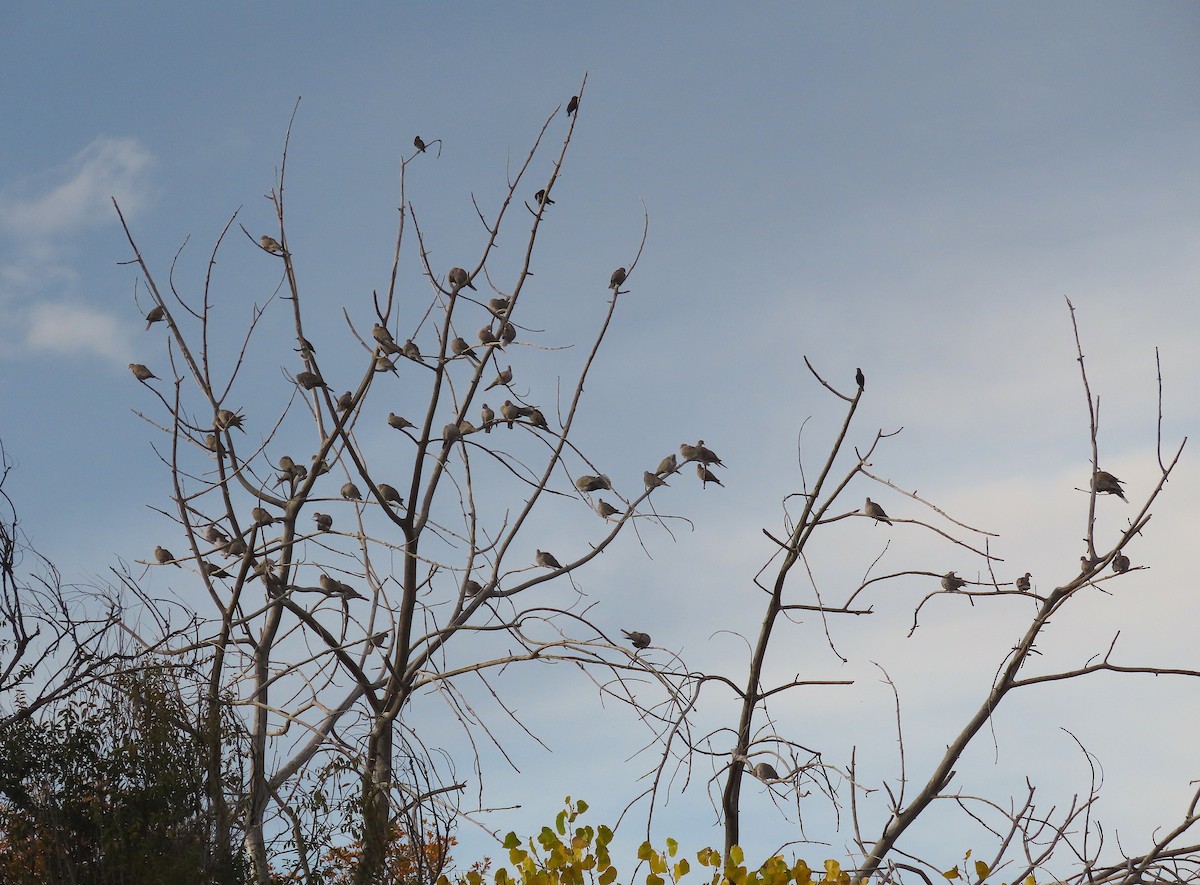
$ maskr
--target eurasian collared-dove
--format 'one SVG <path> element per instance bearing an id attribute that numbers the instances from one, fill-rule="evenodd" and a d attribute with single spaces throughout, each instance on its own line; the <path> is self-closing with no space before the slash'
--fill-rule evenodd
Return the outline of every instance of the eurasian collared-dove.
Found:
<path id="1" fill-rule="evenodd" d="M 426 144 L 419 135 L 414 136 L 413 144 L 416 149 L 420 152 L 426 152 Z"/>
<path id="2" fill-rule="evenodd" d="M 507 385 L 512 381 L 513 375 L 511 366 L 499 373 L 496 379 L 491 382 L 485 389 L 486 391 L 498 386 Z"/>
<path id="3" fill-rule="evenodd" d="M 611 490 L 611 482 L 608 477 L 603 475 L 595 476 L 584 474 L 577 478 L 575 482 L 576 488 L 583 492 L 589 492 L 601 490 Z"/>
<path id="4" fill-rule="evenodd" d="M 316 455 L 312 456 L 313 466 L 312 471 L 318 476 L 328 473 L 330 471 L 330 467 L 328 463 L 325 459 L 317 459 Z"/>
<path id="5" fill-rule="evenodd" d="M 318 387 L 328 389 L 328 385 L 324 381 L 319 374 L 308 371 L 301 371 L 294 376 L 297 384 L 305 389 L 310 391 Z"/>
<path id="6" fill-rule="evenodd" d="M 279 458 L 278 465 L 280 470 L 290 475 L 296 466 L 294 459 L 285 454 Z"/>
<path id="7" fill-rule="evenodd" d="M 1113 559 L 1112 564 L 1113 571 L 1118 574 L 1122 574 L 1128 571 L 1131 566 L 1130 558 L 1123 553 L 1120 553 Z"/>
<path id="8" fill-rule="evenodd" d="M 265 526 L 273 524 L 276 520 L 267 510 L 259 506 L 255 506 L 251 511 L 251 515 L 256 525 Z"/>
<path id="9" fill-rule="evenodd" d="M 656 475 L 660 476 L 672 474 L 678 470 L 677 456 L 673 453 L 661 461 L 655 471 Z"/>
<path id="10" fill-rule="evenodd" d="M 617 291 L 626 278 L 627 272 L 625 267 L 620 267 L 612 272 L 608 288 Z"/>
<path id="11" fill-rule="evenodd" d="M 695 447 L 697 454 L 696 460 L 706 465 L 724 466 L 720 458 L 710 449 L 706 447 L 703 440 L 699 440 Z"/>
<path id="12" fill-rule="evenodd" d="M 501 408 L 501 416 L 506 421 L 509 428 L 512 428 L 515 420 L 523 415 L 521 408 L 512 403 L 510 400 L 506 400 Z"/>
<path id="13" fill-rule="evenodd" d="M 381 648 L 386 644 L 388 637 L 388 631 L 381 631 L 374 634 L 370 637 L 370 642 L 374 647 Z"/>
<path id="14" fill-rule="evenodd" d="M 215 453 L 220 451 L 220 444 L 218 438 L 215 434 L 210 433 L 205 436 L 205 448 Z"/>
<path id="15" fill-rule="evenodd" d="M 535 562 L 539 566 L 552 569 L 559 569 L 563 567 L 552 554 L 546 551 L 536 550 Z"/>
<path id="16" fill-rule="evenodd" d="M 376 357 L 374 368 L 374 372 L 391 372 L 398 375 L 398 371 L 394 361 L 381 354 Z"/>
<path id="17" fill-rule="evenodd" d="M 347 584 L 337 580 L 322 572 L 319 578 L 320 589 L 329 595 L 339 595 L 346 598 L 361 599 L 365 599 L 365 597 Z"/>
<path id="18" fill-rule="evenodd" d="M 954 570 L 948 572 L 941 578 L 940 582 L 943 589 L 947 591 L 954 592 L 963 588 L 967 582 L 956 575 Z"/>
<path id="19" fill-rule="evenodd" d="M 473 597 L 479 594 L 483 589 L 482 585 L 474 579 L 468 578 L 463 585 L 464 594 L 468 597 Z"/>
<path id="20" fill-rule="evenodd" d="M 232 577 L 230 573 L 221 566 L 200 559 L 199 566 L 201 573 L 207 577 L 228 579 Z"/>
<path id="21" fill-rule="evenodd" d="M 516 327 L 511 323 L 506 322 L 502 326 L 499 333 L 499 340 L 502 345 L 507 345 L 512 343 L 516 337 Z"/>
<path id="22" fill-rule="evenodd" d="M 386 483 L 380 483 L 376 485 L 380 495 L 380 497 L 383 501 L 397 504 L 400 507 L 404 507 L 404 502 L 397 489 Z"/>
<path id="23" fill-rule="evenodd" d="M 150 379 L 157 379 L 157 376 L 152 373 L 144 364 L 130 363 L 129 368 L 136 379 L 140 381 L 144 382 Z"/>
<path id="24" fill-rule="evenodd" d="M 242 427 L 243 416 L 239 415 L 228 409 L 222 408 L 216 412 L 214 424 L 217 430 L 224 430 L 233 427 L 244 430 Z"/>
<path id="25" fill-rule="evenodd" d="M 578 108 L 579 104 L 579 98 L 577 95 L 573 95 L 569 101 L 567 107 L 566 112 L 569 116 L 574 115 Z"/>
<path id="26" fill-rule="evenodd" d="M 360 491 L 354 483 L 348 481 L 340 488 L 340 493 L 343 498 L 349 500 L 361 500 L 362 496 Z"/>
<path id="27" fill-rule="evenodd" d="M 495 314 L 498 315 L 508 310 L 511 303 L 511 298 L 504 296 L 493 298 L 488 300 L 488 308 Z"/>
<path id="28" fill-rule="evenodd" d="M 494 333 L 490 325 L 482 328 L 478 331 L 477 336 L 480 342 L 485 345 L 492 344 L 498 344 L 499 340 Z"/>
<path id="29" fill-rule="evenodd" d="M 353 406 L 353 395 L 351 391 L 347 391 L 338 397 L 336 402 L 337 408 L 341 411 L 347 411 Z"/>
<path id="30" fill-rule="evenodd" d="M 861 390 L 865 389 L 865 377 L 861 369 L 862 368 L 857 368 L 855 377 L 857 386 Z"/>
<path id="31" fill-rule="evenodd" d="M 874 502 L 868 497 L 865 501 L 862 511 L 865 515 L 879 521 L 892 525 L 891 521 L 881 506 Z"/>
<path id="32" fill-rule="evenodd" d="M 455 337 L 451 343 L 451 350 L 455 356 L 465 356 L 474 361 L 478 362 L 478 359 L 469 344 L 462 337 Z"/>
<path id="33" fill-rule="evenodd" d="M 260 247 L 267 252 L 274 254 L 282 254 L 283 248 L 279 242 L 269 235 L 262 235 L 260 238 Z"/>
<path id="34" fill-rule="evenodd" d="M 389 413 L 387 422 L 393 429 L 402 430 L 406 428 L 415 426 L 411 422 L 404 418 L 393 413 Z"/>
<path id="35" fill-rule="evenodd" d="M 492 425 L 495 420 L 495 412 L 484 402 L 481 409 L 481 415 L 482 425 L 485 433 L 492 433 Z"/>
<path id="36" fill-rule="evenodd" d="M 552 205 L 556 202 L 548 196 L 544 188 L 535 192 L 535 201 L 541 205 Z"/>
<path id="37" fill-rule="evenodd" d="M 462 439 L 462 433 L 458 424 L 452 423 L 444 425 L 443 432 L 443 439 L 450 442 L 456 441 Z"/>
<path id="38" fill-rule="evenodd" d="M 422 358 L 419 348 L 412 339 L 407 339 L 402 347 L 403 355 L 411 360 L 421 362 Z"/>
<path id="39" fill-rule="evenodd" d="M 680 455 L 683 459 L 685 463 L 688 462 L 698 460 L 700 456 L 699 450 L 695 446 L 685 443 L 680 445 Z"/>
<path id="40" fill-rule="evenodd" d="M 160 564 L 172 564 L 178 567 L 182 568 L 170 551 L 160 545 L 155 548 L 154 554 L 156 561 Z"/>
<path id="41" fill-rule="evenodd" d="M 528 413 L 529 421 L 531 425 L 549 431 L 548 424 L 542 412 L 536 408 L 531 408 Z"/>
<path id="42" fill-rule="evenodd" d="M 702 486 L 705 487 L 710 482 L 714 483 L 720 486 L 724 487 L 722 482 L 702 463 L 696 464 L 697 474 L 702 480 Z"/>
<path id="43" fill-rule="evenodd" d="M 216 544 L 228 542 L 229 538 L 214 524 L 211 524 L 206 529 L 204 537 L 208 542 Z"/>
<path id="44" fill-rule="evenodd" d="M 772 781 L 776 781 L 780 779 L 779 775 L 775 768 L 769 763 L 764 761 L 756 764 L 752 767 L 751 772 L 755 777 L 764 782 Z"/>
<path id="45" fill-rule="evenodd" d="M 619 514 L 621 511 L 607 502 L 602 500 L 599 500 L 596 506 L 596 510 L 599 515 L 606 519 L 608 519 L 613 516 Z"/>
<path id="46" fill-rule="evenodd" d="M 1029 592 L 1031 588 L 1031 573 L 1027 572 L 1022 576 L 1017 578 L 1015 585 L 1017 591 L 1022 592 Z"/>
<path id="47" fill-rule="evenodd" d="M 654 488 L 668 485 L 666 481 L 661 478 L 657 475 L 648 471 L 645 471 L 643 476 L 645 487 L 647 491 L 654 489 Z"/>
<path id="48" fill-rule="evenodd" d="M 379 323 L 375 323 L 372 332 L 374 338 L 381 347 L 384 353 L 393 354 L 401 353 L 401 349 L 396 343 L 391 333 L 386 327 Z"/>
<path id="49" fill-rule="evenodd" d="M 331 530 L 333 525 L 333 520 L 331 515 L 317 512 L 314 515 L 314 520 L 319 531 L 326 532 Z"/>
<path id="50" fill-rule="evenodd" d="M 1122 483 L 1112 474 L 1102 470 L 1097 470 L 1093 476 L 1091 482 L 1092 490 L 1098 493 L 1115 494 L 1123 500 L 1127 502 L 1122 487 Z"/>
<path id="51" fill-rule="evenodd" d="M 458 426 L 460 434 L 464 436 L 477 432 L 478 428 L 470 421 L 465 418 L 459 421 Z"/>
<path id="52" fill-rule="evenodd" d="M 639 649 L 644 649 L 650 646 L 652 640 L 650 635 L 644 632 L 638 631 L 631 631 L 622 629 L 622 632 L 635 648 Z"/>
<path id="53" fill-rule="evenodd" d="M 232 557 L 240 557 L 247 553 L 247 546 L 241 538 L 233 538 L 224 544 L 222 549 L 225 554 Z"/>
<path id="54" fill-rule="evenodd" d="M 469 274 L 466 270 L 460 267 L 452 267 L 448 274 L 448 279 L 451 285 L 452 290 L 456 291 L 464 286 L 477 291 L 475 286 L 471 283 Z"/>
<path id="55" fill-rule="evenodd" d="M 146 330 L 148 331 L 154 323 L 165 320 L 165 308 L 160 304 L 156 304 L 145 316 L 146 324 Z"/>

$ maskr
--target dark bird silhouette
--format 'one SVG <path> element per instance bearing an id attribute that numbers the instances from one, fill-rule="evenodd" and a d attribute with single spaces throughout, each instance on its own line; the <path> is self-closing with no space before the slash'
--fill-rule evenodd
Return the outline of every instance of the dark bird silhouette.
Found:
<path id="1" fill-rule="evenodd" d="M 570 116 L 575 114 L 579 105 L 579 97 L 575 95 L 570 98 L 568 103 L 566 112 Z"/>
<path id="2" fill-rule="evenodd" d="M 319 531 L 326 532 L 331 530 L 333 525 L 333 520 L 331 515 L 320 513 L 314 513 L 314 520 Z"/>
<path id="3" fill-rule="evenodd" d="M 165 308 L 160 304 L 155 306 L 145 315 L 146 323 L 146 330 L 149 330 L 154 323 L 165 320 Z"/>
<path id="4" fill-rule="evenodd" d="M 1094 474 L 1091 481 L 1091 488 L 1095 493 L 1114 494 L 1121 498 L 1124 501 L 1128 502 L 1123 492 L 1122 483 L 1112 474 L 1102 470 L 1097 470 Z"/>
<path id="5" fill-rule="evenodd" d="M 1031 588 L 1031 573 L 1027 572 L 1016 580 L 1015 585 L 1017 590 L 1021 592 L 1029 592 Z"/>
<path id="6" fill-rule="evenodd" d="M 649 647 L 652 641 L 650 635 L 641 631 L 630 631 L 622 629 L 622 633 L 631 643 L 636 648 L 640 650 Z"/>
<path id="7" fill-rule="evenodd" d="M 1128 571 L 1131 566 L 1130 558 L 1122 553 L 1113 558 L 1112 565 L 1113 571 L 1118 574 L 1122 574 Z"/>
<path id="8" fill-rule="evenodd" d="M 626 279 L 627 272 L 625 267 L 619 267 L 612 273 L 608 287 L 615 292 Z"/>
<path id="9" fill-rule="evenodd" d="M 547 205 L 552 205 L 556 202 L 549 197 L 545 189 L 540 189 L 535 194 L 535 201 L 544 206 Z"/>
<path id="10" fill-rule="evenodd" d="M 856 376 L 855 376 L 857 385 L 860 390 L 865 390 L 865 377 L 860 367 L 856 371 Z"/>
<path id="11" fill-rule="evenodd" d="M 940 582 L 943 589 L 947 591 L 954 592 L 960 590 L 966 585 L 966 581 L 956 575 L 955 571 L 948 572 L 942 577 Z"/>
<path id="12" fill-rule="evenodd" d="M 426 152 L 426 144 L 419 135 L 415 136 L 413 141 L 413 145 L 417 148 L 418 152 Z"/>

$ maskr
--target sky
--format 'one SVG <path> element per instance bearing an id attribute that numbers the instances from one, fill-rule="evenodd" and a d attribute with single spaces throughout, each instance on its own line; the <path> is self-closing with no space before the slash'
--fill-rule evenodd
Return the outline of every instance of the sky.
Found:
<path id="1" fill-rule="evenodd" d="M 1029 572 L 1049 589 L 1077 575 L 1092 452 L 1067 299 L 1074 304 L 1092 389 L 1101 399 L 1100 465 L 1125 481 L 1132 504 L 1101 500 L 1098 533 L 1112 540 L 1157 483 L 1157 355 L 1161 363 L 1164 448 L 1195 435 L 1200 414 L 1200 166 L 1200 6 L 1187 2 L 627 4 L 235 4 L 7 3 L 0 48 L 0 440 L 15 467 L 6 484 L 29 538 L 74 584 L 105 582 L 111 566 L 142 560 L 174 530 L 153 508 L 167 506 L 169 475 L 154 453 L 155 431 L 134 413 L 154 407 L 126 365 L 167 366 L 165 335 L 144 331 L 145 297 L 109 197 L 117 197 L 142 252 L 162 279 L 183 245 L 173 279 L 183 292 L 198 293 L 215 239 L 234 213 L 254 236 L 274 230 L 269 192 L 296 99 L 288 169 L 288 236 L 321 342 L 353 354 L 340 310 L 386 287 L 394 247 L 399 165 L 417 134 L 441 147 L 408 167 L 406 196 L 435 247 L 436 265 L 469 264 L 483 243 L 470 198 L 493 210 L 546 119 L 587 81 L 574 138 L 538 248 L 531 304 L 548 347 L 587 340 L 602 314 L 610 270 L 633 260 L 648 217 L 649 238 L 587 389 L 578 431 L 614 475 L 637 478 L 682 441 L 703 438 L 725 460 L 724 490 L 679 477 L 666 503 L 694 526 L 625 536 L 581 578 L 606 629 L 641 628 L 694 667 L 739 670 L 762 608 L 752 579 L 772 552 L 761 530 L 780 531 L 782 496 L 799 488 L 798 451 L 811 477 L 841 419 L 842 405 L 809 376 L 802 357 L 847 393 L 857 366 L 868 380 L 850 442 L 863 449 L 884 429 L 872 472 L 993 533 L 1001 581 Z M 829 624 L 832 653 L 819 620 L 801 619 L 771 655 L 772 673 L 856 681 L 850 689 L 811 689 L 776 708 L 780 730 L 845 766 L 852 745 L 868 775 L 894 772 L 897 752 L 889 675 L 902 699 L 907 771 L 914 787 L 981 698 L 1028 611 L 943 598 L 928 605 L 911 639 L 912 611 L 937 582 L 912 576 L 872 590 L 873 616 Z M 1099 759 L 1107 782 L 1097 814 L 1125 845 L 1142 845 L 1151 826 L 1179 815 L 1200 766 L 1195 747 L 1200 682 L 1105 676 L 1027 691 L 974 746 L 961 786 L 1003 800 L 1041 776 L 1046 809 L 1086 787 L 1091 771 L 1074 738 Z M 553 752 L 512 734 L 520 776 L 490 756 L 484 805 L 521 807 L 489 817 L 495 829 L 535 832 L 569 794 L 593 804 L 593 822 L 613 821 L 642 788 L 644 731 L 572 673 L 526 669 L 508 687 Z M 1051 626 L 1044 661 L 1082 664 L 1114 639 L 1124 662 L 1196 667 L 1192 500 L 1200 482 L 1191 443 L 1130 554 L 1143 569 L 1086 596 Z M 917 527 L 850 521 L 833 526 L 811 565 L 833 595 L 870 573 L 916 570 L 981 577 L 981 562 Z M 279 282 L 236 226 L 218 264 L 219 296 L 237 330 Z M 661 811 L 654 832 L 699 846 L 720 841 L 699 762 L 692 783 Z M 763 785 L 747 784 L 743 825 L 760 854 L 800 836 L 795 813 L 781 814 Z M 848 844 L 817 799 L 800 799 L 809 861 Z M 914 501 L 860 478 L 845 492 L 844 513 L 870 495 L 893 515 L 918 516 Z M 982 834 L 949 822 L 922 837 L 953 864 Z M 479 831 L 464 831 L 460 857 L 500 854 Z M 401 261 L 402 291 L 423 285 L 411 245 Z M 494 265 L 511 268 L 517 235 L 503 240 Z M 149 574 L 146 583 L 161 592 L 181 577 Z M 700 710 L 718 723 L 728 698 Z M 547 148 L 562 137 L 560 109 Z"/>

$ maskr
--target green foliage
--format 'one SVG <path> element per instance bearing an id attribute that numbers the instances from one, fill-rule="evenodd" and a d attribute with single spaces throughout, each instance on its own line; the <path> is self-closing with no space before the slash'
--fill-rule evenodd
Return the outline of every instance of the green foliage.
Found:
<path id="1" fill-rule="evenodd" d="M 565 809 L 557 816 L 554 827 L 544 827 L 535 838 L 523 840 L 511 831 L 502 844 L 509 854 L 509 867 L 497 869 L 494 875 L 495 885 L 612 885 L 621 876 L 608 851 L 614 833 L 607 827 L 575 826 L 577 820 L 587 809 L 586 802 L 573 802 L 567 796 Z M 756 870 L 744 866 L 744 853 L 736 845 L 726 859 L 714 848 L 704 848 L 694 855 L 699 868 L 711 870 L 707 885 L 849 885 L 850 876 L 835 859 L 824 862 L 825 875 L 818 879 L 802 859 L 790 864 L 781 856 L 768 857 Z M 633 876 L 645 865 L 644 885 L 677 885 L 693 870 L 687 856 L 681 856 L 678 841 L 667 838 L 665 851 L 658 850 L 647 840 L 637 850 L 637 864 Z M 484 885 L 483 878 L 476 870 L 453 880 L 443 876 L 437 885 Z M 706 885 L 705 880 L 697 880 L 696 885 Z M 624 879 L 630 885 L 636 880 Z"/>

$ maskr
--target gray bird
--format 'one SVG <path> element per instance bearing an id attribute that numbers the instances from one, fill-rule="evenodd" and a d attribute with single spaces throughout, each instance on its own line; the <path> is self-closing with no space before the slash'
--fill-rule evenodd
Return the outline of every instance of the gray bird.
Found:
<path id="1" fill-rule="evenodd" d="M 552 205 L 556 202 L 548 196 L 545 189 L 540 189 L 535 194 L 535 201 L 541 205 Z"/>
<path id="2" fill-rule="evenodd" d="M 860 390 L 865 390 L 865 377 L 861 369 L 862 368 L 856 368 L 856 384 Z"/>
<path id="3" fill-rule="evenodd" d="M 458 424 L 450 423 L 443 427 L 443 439 L 449 442 L 453 442 L 462 439 L 462 433 Z"/>
<path id="4" fill-rule="evenodd" d="M 1097 470 L 1094 474 L 1091 481 L 1091 488 L 1095 493 L 1115 494 L 1123 500 L 1127 502 L 1122 488 L 1122 484 L 1114 475 L 1102 470 Z"/>
<path id="5" fill-rule="evenodd" d="M 965 586 L 967 582 L 956 575 L 954 570 L 948 572 L 941 578 L 940 582 L 943 589 L 950 592 L 954 592 L 960 590 Z"/>
<path id="6" fill-rule="evenodd" d="M 398 371 L 396 368 L 395 362 L 384 355 L 381 354 L 375 358 L 374 372 L 385 372 L 389 371 L 398 375 Z"/>
<path id="7" fill-rule="evenodd" d="M 366 599 L 364 596 L 348 585 L 333 578 L 326 574 L 322 573 L 319 578 L 319 583 L 322 591 L 329 595 L 339 595 L 346 598 L 361 599 Z"/>
<path id="8" fill-rule="evenodd" d="M 233 427 L 244 430 L 242 427 L 243 417 L 227 409 L 221 408 L 216 412 L 214 424 L 217 430 L 224 430 Z"/>
<path id="9" fill-rule="evenodd" d="M 513 374 L 511 366 L 500 372 L 495 380 L 484 389 L 489 390 L 498 386 L 507 386 L 512 380 Z"/>
<path id="10" fill-rule="evenodd" d="M 562 565 L 558 561 L 552 554 L 546 551 L 536 550 L 535 563 L 539 566 L 552 569 L 561 569 Z"/>
<path id="11" fill-rule="evenodd" d="M 393 429 L 402 430 L 409 427 L 414 427 L 414 425 L 406 419 L 393 413 L 389 413 L 387 422 Z"/>
<path id="12" fill-rule="evenodd" d="M 296 374 L 295 379 L 298 385 L 309 391 L 319 387 L 328 389 L 328 385 L 324 381 L 319 374 L 308 371 L 302 371 Z"/>
<path id="13" fill-rule="evenodd" d="M 492 430 L 492 425 L 495 420 L 495 412 L 484 402 L 481 409 L 481 415 L 482 425 L 485 432 L 490 434 Z"/>
<path id="14" fill-rule="evenodd" d="M 388 637 L 387 631 L 381 631 L 372 635 L 370 638 L 372 645 L 378 648 L 382 648 L 386 644 Z"/>
<path id="15" fill-rule="evenodd" d="M 375 323 L 372 332 L 374 338 L 385 353 L 392 354 L 397 354 L 401 352 L 401 348 L 396 344 L 392 335 L 386 327 L 379 323 Z"/>
<path id="16" fill-rule="evenodd" d="M 637 631 L 631 631 L 622 629 L 622 632 L 635 648 L 640 650 L 649 647 L 651 643 L 651 636 L 645 632 Z"/>
<path id="17" fill-rule="evenodd" d="M 262 235 L 260 238 L 260 247 L 266 251 L 275 254 L 281 254 L 284 250 L 280 243 L 269 235 Z"/>
<path id="18" fill-rule="evenodd" d="M 502 345 L 507 345 L 512 343 L 516 337 L 516 329 L 514 325 L 506 322 L 501 328 L 499 335 L 499 340 Z"/>
<path id="19" fill-rule="evenodd" d="M 646 490 L 649 491 L 657 487 L 667 486 L 669 484 L 657 475 L 648 471 L 644 471 L 643 477 Z"/>
<path id="20" fill-rule="evenodd" d="M 313 471 L 318 476 L 322 475 L 330 471 L 330 467 L 327 461 L 323 459 L 317 460 L 315 454 L 312 459 L 313 461 Z"/>
<path id="21" fill-rule="evenodd" d="M 1031 589 L 1031 573 L 1027 572 L 1016 580 L 1015 585 L 1018 592 L 1029 592 Z"/>
<path id="22" fill-rule="evenodd" d="M 608 287 L 614 291 L 617 291 L 626 278 L 627 272 L 625 267 L 619 267 L 612 273 Z"/>
<path id="23" fill-rule="evenodd" d="M 776 781 L 781 778 L 775 768 L 770 763 L 764 762 L 759 762 L 752 767 L 751 771 L 754 776 L 763 782 Z"/>
<path id="24" fill-rule="evenodd" d="M 344 412 L 349 410 L 353 404 L 353 395 L 351 391 L 347 391 L 338 397 L 336 404 L 338 409 Z"/>
<path id="25" fill-rule="evenodd" d="M 265 526 L 273 524 L 276 520 L 268 511 L 261 507 L 256 506 L 251 510 L 251 515 L 256 525 Z"/>
<path id="26" fill-rule="evenodd" d="M 296 352 L 300 353 L 306 358 L 311 358 L 312 355 L 316 353 L 316 350 L 309 340 L 303 336 L 298 336 L 298 342 L 300 346 L 296 350 Z"/>
<path id="27" fill-rule="evenodd" d="M 285 454 L 279 458 L 278 465 L 281 471 L 290 475 L 297 465 L 296 464 L 293 458 Z"/>
<path id="28" fill-rule="evenodd" d="M 451 343 L 451 350 L 455 356 L 466 356 L 473 361 L 478 362 L 478 358 L 476 357 L 475 353 L 468 343 L 462 337 L 456 337 Z"/>
<path id="29" fill-rule="evenodd" d="M 661 461 L 655 471 L 656 476 L 660 476 L 672 474 L 678 470 L 677 456 L 673 453 Z"/>
<path id="30" fill-rule="evenodd" d="M 214 524 L 208 526 L 204 536 L 207 541 L 215 544 L 228 542 L 229 538 Z"/>
<path id="31" fill-rule="evenodd" d="M 569 101 L 567 106 L 566 113 L 570 116 L 575 114 L 579 105 L 579 97 L 574 94 Z"/>
<path id="32" fill-rule="evenodd" d="M 493 332 L 490 325 L 482 328 L 478 331 L 477 336 L 480 342 L 485 345 L 492 344 L 498 344 L 499 340 Z"/>
<path id="33" fill-rule="evenodd" d="M 458 428 L 461 435 L 465 436 L 477 432 L 478 428 L 468 420 L 464 418 L 458 422 Z"/>
<path id="34" fill-rule="evenodd" d="M 598 476 L 586 475 L 579 476 L 575 482 L 576 488 L 582 492 L 590 492 L 602 490 L 611 490 L 611 483 L 607 476 L 602 475 Z"/>
<path id="35" fill-rule="evenodd" d="M 482 592 L 483 588 L 479 582 L 473 579 L 468 578 L 465 582 L 463 588 L 464 592 L 467 597 L 473 597 Z"/>
<path id="36" fill-rule="evenodd" d="M 512 428 L 515 420 L 521 417 L 523 413 L 522 409 L 514 404 L 510 400 L 506 400 L 501 408 L 501 412 L 502 418 L 506 421 L 509 428 Z"/>
<path id="37" fill-rule="evenodd" d="M 353 482 L 347 482 L 340 488 L 340 493 L 343 498 L 349 500 L 362 500 L 361 492 Z"/>
<path id="38" fill-rule="evenodd" d="M 696 460 L 706 465 L 724 466 L 722 461 L 712 450 L 707 448 L 704 444 L 704 440 L 699 440 L 695 447 L 697 454 Z"/>
<path id="39" fill-rule="evenodd" d="M 245 555 L 248 549 L 244 541 L 240 538 L 233 538 L 223 545 L 222 551 L 226 554 L 232 557 L 239 557 Z"/>
<path id="40" fill-rule="evenodd" d="M 706 487 L 709 481 L 723 487 L 723 483 L 702 463 L 696 464 L 697 474 L 702 480 L 702 487 Z"/>
<path id="41" fill-rule="evenodd" d="M 377 487 L 380 497 L 383 501 L 393 503 L 402 508 L 404 507 L 404 502 L 397 489 L 386 483 L 379 483 Z"/>
<path id="42" fill-rule="evenodd" d="M 172 564 L 177 567 L 182 568 L 170 551 L 160 545 L 155 548 L 154 554 L 156 561 L 160 564 Z"/>
<path id="43" fill-rule="evenodd" d="M 865 502 L 862 511 L 865 515 L 874 519 L 877 521 L 887 523 L 889 526 L 893 524 L 881 506 L 874 502 L 868 497 Z"/>
<path id="44" fill-rule="evenodd" d="M 331 515 L 320 513 L 314 513 L 314 520 L 319 531 L 326 532 L 331 530 L 333 525 L 333 520 Z"/>
<path id="45" fill-rule="evenodd" d="M 510 298 L 502 296 L 490 299 L 488 303 L 488 307 L 493 313 L 498 315 L 507 311 L 511 303 Z"/>
<path id="46" fill-rule="evenodd" d="M 152 373 L 144 364 L 130 363 L 129 368 L 136 379 L 140 381 L 144 382 L 150 379 L 157 379 L 157 376 Z"/>
<path id="47" fill-rule="evenodd" d="M 622 512 L 607 502 L 600 500 L 596 506 L 597 513 L 606 520 L 615 515 L 616 515 Z"/>
<path id="48" fill-rule="evenodd" d="M 413 361 L 421 361 L 422 357 L 419 348 L 412 339 L 407 339 L 402 347 L 403 355 Z"/>
<path id="49" fill-rule="evenodd" d="M 420 152 L 426 152 L 426 145 L 419 135 L 414 137 L 413 144 L 416 149 Z"/>
<path id="50" fill-rule="evenodd" d="M 152 325 L 165 319 L 165 308 L 160 304 L 156 304 L 145 316 L 146 324 L 146 330 L 148 331 Z"/>
<path id="51" fill-rule="evenodd" d="M 545 430 L 549 431 L 548 424 L 542 412 L 536 408 L 532 408 L 528 413 L 529 420 L 531 425 Z"/>
<path id="52" fill-rule="evenodd" d="M 1113 571 L 1118 574 L 1122 574 L 1130 570 L 1131 564 L 1129 557 L 1122 553 L 1113 558 L 1112 565 Z"/>
<path id="53" fill-rule="evenodd" d="M 692 461 L 699 460 L 700 453 L 698 448 L 689 444 L 685 443 L 680 445 L 679 452 L 685 463 Z"/>
<path id="54" fill-rule="evenodd" d="M 230 573 L 222 567 L 204 560 L 199 560 L 199 566 L 201 573 L 207 577 L 211 577 L 227 579 L 232 577 Z"/>
<path id="55" fill-rule="evenodd" d="M 450 282 L 452 290 L 456 292 L 464 286 L 473 290 L 477 291 L 476 287 L 470 282 L 470 276 L 466 270 L 460 267 L 452 267 L 448 274 L 448 281 Z"/>
<path id="56" fill-rule="evenodd" d="M 205 443 L 205 447 L 212 452 L 219 452 L 219 440 L 215 434 L 210 433 L 206 434 Z"/>

